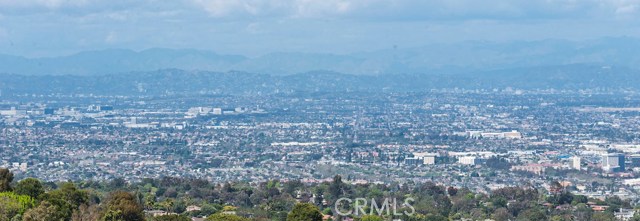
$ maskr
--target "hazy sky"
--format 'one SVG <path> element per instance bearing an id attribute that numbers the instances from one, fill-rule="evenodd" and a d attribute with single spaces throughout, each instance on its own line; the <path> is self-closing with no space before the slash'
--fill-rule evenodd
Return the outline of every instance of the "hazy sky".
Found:
<path id="1" fill-rule="evenodd" d="M 640 0 L 100 0 L 0 0 L 0 54 L 14 54 L 28 56 L 50 56 L 74 53 L 78 51 L 111 48 L 124 48 L 138 50 L 155 47 L 176 48 L 194 48 L 254 56 L 272 52 L 313 52 L 346 53 L 387 48 L 420 46 L 435 43 L 471 40 L 496 41 L 529 40 L 556 38 L 580 40 L 609 36 L 640 36 Z"/>

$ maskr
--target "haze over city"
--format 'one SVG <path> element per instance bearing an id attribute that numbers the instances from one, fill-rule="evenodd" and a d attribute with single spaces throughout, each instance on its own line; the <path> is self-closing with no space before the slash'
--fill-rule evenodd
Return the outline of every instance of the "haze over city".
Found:
<path id="1" fill-rule="evenodd" d="M 68 55 L 82 51 L 118 48 L 123 49 L 142 50 L 152 48 L 189 48 L 214 51 L 218 53 L 243 55 L 253 57 L 276 52 L 332 53 L 343 54 L 393 48 L 408 48 L 443 43 L 454 43 L 464 41 L 483 41 L 496 42 L 531 41 L 548 39 L 589 40 L 604 37 L 640 37 L 639 18 L 640 2 L 636 0 L 551 0 L 547 1 L 507 0 L 476 1 L 470 0 L 434 0 L 430 1 L 412 0 L 332 0 L 320 1 L 298 0 L 189 0 L 167 1 L 148 0 L 134 1 L 119 0 L 111 1 L 71 0 L 26 0 L 22 1 L 2 0 L 0 4 L 0 51 L 5 54 L 33 57 Z"/>
<path id="2" fill-rule="evenodd" d="M 640 0 L 174 0 L 100 0 L 0 0 L 0 221 L 640 221 Z"/>

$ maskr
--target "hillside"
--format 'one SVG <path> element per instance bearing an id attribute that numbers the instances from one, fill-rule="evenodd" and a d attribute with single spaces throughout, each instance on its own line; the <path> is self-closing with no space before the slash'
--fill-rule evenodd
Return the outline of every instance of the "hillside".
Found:
<path id="1" fill-rule="evenodd" d="M 519 89 L 605 89 L 609 90 L 632 89 L 640 89 L 640 72 L 630 68 L 590 65 L 563 65 L 561 66 L 546 66 L 508 69 L 460 74 L 449 74 L 427 75 L 420 74 L 376 75 L 353 75 L 322 71 L 284 76 L 277 76 L 244 72 L 225 72 L 191 71 L 176 69 L 168 69 L 146 72 L 132 72 L 124 74 L 116 74 L 95 76 L 49 75 L 40 76 L 26 75 L 0 75 L 0 89 L 5 96 L 28 93 L 43 94 L 59 93 L 68 94 L 137 95 L 189 94 L 267 94 L 305 92 L 416 92 L 447 88 L 484 89 L 503 89 L 509 87 Z"/>
<path id="2" fill-rule="evenodd" d="M 219 72 L 237 71 L 268 74 L 278 76 L 317 71 L 327 71 L 358 75 L 413 74 L 435 75 L 440 74 L 457 74 L 505 69 L 582 64 L 640 68 L 640 39 L 619 37 L 580 41 L 554 40 L 499 42 L 470 41 L 453 44 L 431 44 L 425 41 L 425 46 L 404 48 L 400 47 L 349 54 L 331 54 L 291 52 L 271 53 L 255 57 L 219 54 L 211 51 L 188 49 L 166 49 L 156 48 L 139 51 L 116 49 L 83 52 L 65 56 L 37 58 L 29 58 L 7 55 L 0 55 L 0 73 L 30 75 L 71 75 L 90 76 L 136 72 L 154 71 L 160 69 L 180 69 L 192 71 L 197 70 Z"/>

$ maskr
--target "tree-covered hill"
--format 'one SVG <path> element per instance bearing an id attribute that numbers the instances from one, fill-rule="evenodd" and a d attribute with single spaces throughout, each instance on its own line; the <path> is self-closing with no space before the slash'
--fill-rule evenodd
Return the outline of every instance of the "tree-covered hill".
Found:
<path id="1" fill-rule="evenodd" d="M 474 193 L 465 188 L 447 187 L 428 182 L 384 185 L 380 184 L 350 184 L 337 175 L 331 182 L 317 183 L 303 183 L 299 181 L 272 181 L 261 183 L 212 183 L 199 179 L 187 179 L 167 177 L 159 179 L 147 179 L 130 184 L 121 179 L 116 179 L 106 182 L 86 181 L 57 183 L 45 182 L 32 178 L 14 181 L 12 173 L 5 169 L 0 169 L 0 221 L 43 221 L 62 220 L 85 221 L 92 220 L 115 221 L 177 221 L 198 220 L 221 221 L 263 221 L 272 220 L 295 221 L 344 220 L 373 221 L 397 219 L 411 221 L 482 220 L 488 219 L 497 221 L 588 220 L 598 221 L 615 220 L 613 213 L 621 208 L 631 208 L 630 203 L 615 196 L 608 197 L 604 200 L 592 199 L 562 191 L 557 182 L 550 183 L 552 192 L 528 187 L 508 187 L 495 190 L 490 193 Z M 377 213 L 386 199 L 397 199 L 396 203 L 389 202 L 388 212 Z M 357 200 L 369 202 L 358 206 Z M 632 220 L 640 220 L 639 215 Z M 372 201 L 379 202 L 373 206 Z"/>

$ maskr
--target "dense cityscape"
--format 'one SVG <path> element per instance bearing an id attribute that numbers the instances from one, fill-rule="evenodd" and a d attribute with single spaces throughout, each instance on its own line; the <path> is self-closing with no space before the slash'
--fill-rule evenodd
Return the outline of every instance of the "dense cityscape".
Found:
<path id="1" fill-rule="evenodd" d="M 558 182 L 568 191 L 593 198 L 616 196 L 634 203 L 639 201 L 640 149 L 640 101 L 635 94 L 591 91 L 529 91 L 508 88 L 491 90 L 442 90 L 420 93 L 329 93 L 279 94 L 264 96 L 205 95 L 193 97 L 166 96 L 146 97 L 75 95 L 71 96 L 54 95 L 20 96 L 4 99 L 0 105 L 2 118 L 0 166 L 8 168 L 18 177 L 36 177 L 45 181 L 89 180 L 104 181 L 120 178 L 136 183 L 146 178 L 178 177 L 204 179 L 216 183 L 239 181 L 257 183 L 273 180 L 299 180 L 304 183 L 320 183 L 332 180 L 335 174 L 343 174 L 345 182 L 354 184 L 433 183 L 484 193 L 506 187 L 524 185 L 549 191 L 553 188 L 552 181 Z"/>
<path id="2" fill-rule="evenodd" d="M 0 221 L 640 221 L 640 0 L 185 0 L 171 1 L 149 0 L 0 0 Z"/>

